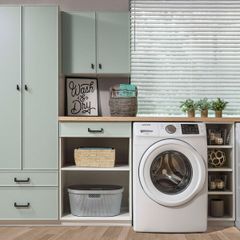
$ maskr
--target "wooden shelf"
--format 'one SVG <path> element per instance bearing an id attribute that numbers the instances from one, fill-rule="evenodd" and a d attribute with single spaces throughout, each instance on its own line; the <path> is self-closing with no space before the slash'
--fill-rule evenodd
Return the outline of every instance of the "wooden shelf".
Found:
<path id="1" fill-rule="evenodd" d="M 75 117 L 69 116 L 61 116 L 58 118 L 60 123 L 61 122 L 196 122 L 217 123 L 229 123 L 240 122 L 240 118 L 213 118 L 215 117 L 209 118 L 202 118 L 198 117 L 194 118 L 180 117 L 151 117 L 146 116 L 146 117 L 142 116 L 132 117 L 114 117 L 110 116 L 92 117 L 79 117 L 73 116 Z"/>
<path id="2" fill-rule="evenodd" d="M 223 149 L 230 149 L 234 147 L 231 145 L 208 145 L 207 147 L 210 149 L 216 149 L 214 148 Z"/>
<path id="3" fill-rule="evenodd" d="M 104 168 L 88 167 L 78 167 L 74 165 L 70 166 L 62 167 L 61 170 L 64 171 L 129 171 L 129 165 L 121 165 L 109 168 Z"/>
<path id="4" fill-rule="evenodd" d="M 208 195 L 233 195 L 233 192 L 231 191 L 208 191 Z"/>
<path id="5" fill-rule="evenodd" d="M 234 170 L 231 168 L 208 168 L 208 172 L 231 172 Z"/>

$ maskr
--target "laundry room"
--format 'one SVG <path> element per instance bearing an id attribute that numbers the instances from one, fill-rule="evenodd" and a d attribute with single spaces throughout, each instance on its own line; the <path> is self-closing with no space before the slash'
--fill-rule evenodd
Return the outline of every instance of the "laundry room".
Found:
<path id="1" fill-rule="evenodd" d="M 82 239 L 86 240 L 183 239 L 235 240 L 240 239 L 240 60 L 240 0 L 52 0 L 0 0 L 0 73 L 1 79 L 0 98 L 1 119 L 0 170 L 0 240 L 21 240 L 32 239 L 61 240 Z"/>

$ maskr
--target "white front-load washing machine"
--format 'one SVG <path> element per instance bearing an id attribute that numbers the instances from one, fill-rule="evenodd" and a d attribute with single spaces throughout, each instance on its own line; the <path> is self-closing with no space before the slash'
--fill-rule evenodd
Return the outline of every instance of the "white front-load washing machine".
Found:
<path id="1" fill-rule="evenodd" d="M 207 227 L 207 147 L 206 128 L 204 123 L 170 123 L 148 122 L 136 122 L 133 126 L 133 227 L 135 231 L 148 232 L 201 232 L 206 231 Z"/>

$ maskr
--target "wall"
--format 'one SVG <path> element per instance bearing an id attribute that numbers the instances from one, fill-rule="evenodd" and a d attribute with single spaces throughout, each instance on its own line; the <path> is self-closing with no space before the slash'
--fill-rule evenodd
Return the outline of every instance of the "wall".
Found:
<path id="1" fill-rule="evenodd" d="M 61 10 L 71 10 L 92 11 L 96 10 L 97 11 L 127 11 L 129 8 L 129 0 L 33 0 L 0 0 L 0 4 L 52 4 L 56 4 L 60 6 Z"/>

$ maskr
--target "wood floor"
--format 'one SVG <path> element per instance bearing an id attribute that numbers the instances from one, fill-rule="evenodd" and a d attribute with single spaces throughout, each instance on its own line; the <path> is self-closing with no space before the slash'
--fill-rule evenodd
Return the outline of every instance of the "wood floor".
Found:
<path id="1" fill-rule="evenodd" d="M 163 234 L 141 233 L 136 233 L 129 227 L 67 227 L 58 226 L 54 227 L 0 227 L 0 240 L 240 240 L 240 232 L 237 228 L 231 227 L 219 230 L 211 230 L 206 233 L 198 234 Z"/>

